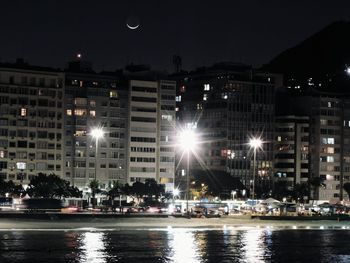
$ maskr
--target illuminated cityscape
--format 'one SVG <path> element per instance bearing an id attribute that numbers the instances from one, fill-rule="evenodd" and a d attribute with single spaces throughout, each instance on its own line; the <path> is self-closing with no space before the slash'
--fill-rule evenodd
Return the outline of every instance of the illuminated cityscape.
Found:
<path id="1" fill-rule="evenodd" d="M 312 1 L 305 3 L 292 1 L 233 1 L 205 2 L 185 1 L 167 2 L 154 0 L 121 2 L 103 1 L 6 1 L 2 2 L 0 58 L 0 262 L 216 262 L 350 262 L 350 246 L 345 240 L 350 238 L 350 108 L 350 41 L 349 2 L 340 0 L 336 4 L 326 0 Z"/>

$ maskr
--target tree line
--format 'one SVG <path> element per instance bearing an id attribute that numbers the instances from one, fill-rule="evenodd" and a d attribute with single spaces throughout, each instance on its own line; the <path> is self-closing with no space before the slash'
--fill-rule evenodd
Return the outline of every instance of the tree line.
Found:
<path id="1" fill-rule="evenodd" d="M 16 184 L 11 180 L 6 182 L 4 179 L 0 179 L 0 196 L 18 197 L 20 198 L 27 195 L 33 198 L 68 198 L 72 197 L 77 198 L 81 198 L 83 194 L 76 186 L 72 186 L 69 181 L 65 180 L 54 174 L 46 175 L 40 172 L 38 175 L 31 179 L 25 190 L 22 184 Z M 128 195 L 138 199 L 145 196 L 158 198 L 161 196 L 165 195 L 165 190 L 164 185 L 159 184 L 153 179 L 146 179 L 145 183 L 139 182 L 135 182 L 131 185 L 127 184 L 123 185 L 116 181 L 110 184 L 107 190 L 101 190 L 99 181 L 95 180 L 90 181 L 89 186 L 91 190 L 91 197 L 95 198 L 96 194 L 100 194 L 108 196 L 111 200 L 120 195 Z"/>

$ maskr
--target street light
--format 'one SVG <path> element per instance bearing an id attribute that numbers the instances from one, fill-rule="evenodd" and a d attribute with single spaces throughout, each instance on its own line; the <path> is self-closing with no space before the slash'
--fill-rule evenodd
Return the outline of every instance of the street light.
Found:
<path id="1" fill-rule="evenodd" d="M 190 181 L 189 172 L 190 152 L 194 152 L 197 142 L 197 137 L 193 129 L 186 129 L 181 132 L 179 136 L 179 142 L 180 146 L 182 149 L 184 154 L 186 153 L 187 157 L 187 161 L 186 182 L 186 210 L 188 218 L 190 218 L 189 209 L 189 187 Z"/>
<path id="2" fill-rule="evenodd" d="M 345 70 L 346 74 L 350 76 L 350 66 L 347 66 Z"/>
<path id="3" fill-rule="evenodd" d="M 258 148 L 261 148 L 262 144 L 262 140 L 259 138 L 251 138 L 249 144 L 252 149 L 253 147 L 254 152 L 253 163 L 253 171 L 252 188 L 252 198 L 254 201 L 255 195 L 255 185 L 256 161 L 256 152 Z"/>
<path id="4" fill-rule="evenodd" d="M 95 181 L 97 177 L 97 165 L 98 145 L 98 141 L 103 137 L 104 133 L 103 129 L 101 127 L 97 127 L 92 129 L 90 134 L 95 140 L 95 173 L 94 177 Z"/>
<path id="5" fill-rule="evenodd" d="M 173 196 L 175 199 L 175 196 L 178 196 L 180 192 L 178 188 L 175 188 L 173 191 Z"/>

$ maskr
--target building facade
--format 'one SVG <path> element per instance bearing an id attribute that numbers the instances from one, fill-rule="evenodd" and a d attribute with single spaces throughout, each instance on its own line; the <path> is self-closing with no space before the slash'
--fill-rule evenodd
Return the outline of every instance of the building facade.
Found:
<path id="1" fill-rule="evenodd" d="M 48 175 L 55 174 L 59 176 L 63 176 L 64 167 L 63 163 L 64 149 L 63 137 L 64 133 L 63 111 L 64 93 L 64 73 L 55 70 L 30 66 L 22 61 L 19 61 L 15 64 L 0 65 L 0 177 L 6 180 L 11 180 L 17 183 L 27 184 L 32 178 L 40 173 Z"/>
<path id="2" fill-rule="evenodd" d="M 269 187 L 273 173 L 273 150 L 275 103 L 275 88 L 282 83 L 280 76 L 254 71 L 251 67 L 233 64 L 219 64 L 210 68 L 202 69 L 178 77 L 177 105 L 178 109 L 178 121 L 184 125 L 191 123 L 191 127 L 196 127 L 202 141 L 198 150 L 200 158 L 197 162 L 196 168 L 213 172 L 217 171 L 224 172 L 231 176 L 238 178 L 247 189 L 251 189 L 253 177 L 253 152 L 249 145 L 249 139 L 258 137 L 263 141 L 262 148 L 257 150 L 256 161 L 256 185 Z"/>
<path id="3" fill-rule="evenodd" d="M 84 190 L 88 191 L 88 186 L 91 180 L 95 179 L 99 181 L 101 189 L 106 189 L 116 181 L 122 184 L 127 183 L 127 163 L 126 159 L 127 153 L 127 115 L 128 111 L 127 98 L 128 94 L 124 82 L 115 76 L 111 76 L 86 72 L 76 73 L 67 70 L 65 80 L 65 101 L 64 105 L 65 113 L 65 132 L 64 177 L 74 185 Z M 92 135 L 92 130 L 100 127 L 103 131 L 103 137 L 96 140 Z"/>
<path id="4" fill-rule="evenodd" d="M 320 177 L 323 187 L 318 187 L 318 193 L 315 198 L 323 200 L 336 200 L 342 199 L 347 195 L 343 188 L 344 183 L 349 182 L 350 178 L 350 151 L 349 147 L 350 123 L 350 101 L 346 94 L 315 93 L 311 99 L 312 110 L 311 115 L 311 154 L 310 165 L 311 177 Z"/>
<path id="5" fill-rule="evenodd" d="M 309 174 L 309 157 L 310 159 L 309 150 L 309 116 L 292 116 L 280 116 L 276 117 L 276 127 L 274 153 L 274 183 L 285 180 L 288 190 L 293 190 L 296 184 L 305 184 L 308 182 Z"/>
<path id="6" fill-rule="evenodd" d="M 128 141 L 128 182 L 131 183 L 138 181 L 144 182 L 148 178 L 155 179 L 157 182 L 165 185 L 167 191 L 172 191 L 174 184 L 175 154 L 174 142 L 175 134 L 175 93 L 176 87 L 175 82 L 162 80 L 161 81 L 129 80 L 129 88 Z"/>

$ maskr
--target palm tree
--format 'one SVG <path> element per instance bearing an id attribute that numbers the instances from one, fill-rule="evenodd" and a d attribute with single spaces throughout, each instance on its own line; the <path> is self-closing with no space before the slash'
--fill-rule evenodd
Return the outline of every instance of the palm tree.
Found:
<path id="1" fill-rule="evenodd" d="M 310 199 L 312 195 L 313 200 L 318 199 L 318 190 L 320 186 L 325 187 L 325 184 L 323 183 L 323 179 L 322 179 L 319 177 L 313 177 L 309 179 L 308 184 L 309 182 L 310 192 Z"/>
<path id="2" fill-rule="evenodd" d="M 99 181 L 95 179 L 94 178 L 91 182 L 90 180 L 89 187 L 90 187 L 92 196 L 91 201 L 93 207 L 94 209 L 96 205 L 96 201 L 95 197 L 97 192 L 98 194 L 99 188 Z"/>
<path id="3" fill-rule="evenodd" d="M 122 197 L 121 196 L 123 193 L 123 185 L 121 184 L 117 181 L 113 181 L 113 183 L 107 193 L 107 196 L 110 198 L 112 207 L 114 204 L 113 205 L 114 199 L 118 196 Z"/>

